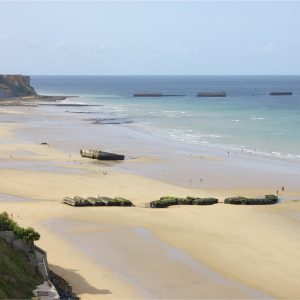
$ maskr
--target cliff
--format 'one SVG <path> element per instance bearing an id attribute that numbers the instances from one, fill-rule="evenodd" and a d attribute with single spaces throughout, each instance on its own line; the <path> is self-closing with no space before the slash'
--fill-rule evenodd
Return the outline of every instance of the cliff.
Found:
<path id="1" fill-rule="evenodd" d="M 36 288 L 37 285 L 43 282 L 43 278 L 42 277 L 37 270 L 24 255 L 14 249 L 4 241 L 0 239 L 0 295 L 0 299 L 30 299 L 33 295 L 32 291 Z"/>
<path id="2" fill-rule="evenodd" d="M 30 86 L 30 78 L 29 76 L 17 75 L 0 75 L 0 99 L 9 98 L 19 97 L 32 96 L 37 96 L 36 92 L 32 86 Z"/>

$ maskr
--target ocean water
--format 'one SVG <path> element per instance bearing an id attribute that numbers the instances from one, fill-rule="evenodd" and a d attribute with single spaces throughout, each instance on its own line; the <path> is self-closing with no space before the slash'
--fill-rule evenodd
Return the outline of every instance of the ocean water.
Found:
<path id="1" fill-rule="evenodd" d="M 62 106 L 61 110 L 73 113 L 80 113 L 89 118 L 97 119 L 98 123 L 126 123 L 130 126 L 138 127 L 146 132 L 190 144 L 199 145 L 211 145 L 233 150 L 247 150 L 272 155 L 300 159 L 300 76 L 32 76 L 32 84 L 40 94 L 75 95 L 80 97 L 62 101 L 66 103 L 97 104 L 103 106 Z M 186 96 L 181 97 L 137 98 L 132 95 L 144 92 L 149 93 L 154 92 L 166 94 L 181 94 Z M 201 91 L 223 91 L 227 92 L 227 97 L 217 98 L 200 98 L 195 95 Z M 293 96 L 269 96 L 270 91 L 293 91 Z"/>

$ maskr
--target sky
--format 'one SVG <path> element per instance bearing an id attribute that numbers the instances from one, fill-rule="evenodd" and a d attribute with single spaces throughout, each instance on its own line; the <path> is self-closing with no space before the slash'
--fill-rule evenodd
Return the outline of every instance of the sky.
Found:
<path id="1" fill-rule="evenodd" d="M 300 74 L 300 2 L 278 1 L 206 1 L 63 1 L 0 1 L 0 74 L 56 75 L 242 75 L 295 75 Z"/>

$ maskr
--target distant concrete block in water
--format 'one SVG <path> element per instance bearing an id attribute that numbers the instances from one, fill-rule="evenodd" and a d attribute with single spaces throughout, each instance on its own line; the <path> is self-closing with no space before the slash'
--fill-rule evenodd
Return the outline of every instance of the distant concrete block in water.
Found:
<path id="1" fill-rule="evenodd" d="M 226 92 L 199 92 L 197 95 L 197 97 L 226 97 Z"/>
<path id="2" fill-rule="evenodd" d="M 170 94 L 154 93 L 137 93 L 132 95 L 135 97 L 183 97 L 187 95 L 181 94 Z"/>
<path id="3" fill-rule="evenodd" d="M 290 96 L 294 93 L 290 92 L 270 92 L 269 95 L 272 96 L 282 96 L 287 95 L 285 96 Z"/>
<path id="4" fill-rule="evenodd" d="M 136 93 L 132 96 L 137 97 L 161 97 L 164 95 L 161 93 Z"/>

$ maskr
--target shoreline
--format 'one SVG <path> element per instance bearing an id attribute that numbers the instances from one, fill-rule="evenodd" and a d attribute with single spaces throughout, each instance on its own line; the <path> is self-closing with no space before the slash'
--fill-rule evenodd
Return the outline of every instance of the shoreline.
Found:
<path id="1" fill-rule="evenodd" d="M 249 177 L 240 179 L 242 172 L 231 175 L 243 165 L 245 160 L 238 161 L 228 158 L 225 153 L 217 155 L 209 154 L 204 160 L 191 157 L 182 149 L 178 149 L 162 139 L 158 149 L 155 136 L 143 140 L 144 135 L 127 130 L 125 126 L 97 126 L 65 113 L 58 114 L 58 109 L 51 107 L 15 107 L 9 114 L 1 113 L 0 135 L 1 171 L 0 187 L 2 194 L 22 197 L 0 200 L 0 209 L 13 214 L 21 225 L 35 227 L 43 237 L 37 244 L 47 251 L 49 262 L 54 271 L 69 281 L 77 294 L 83 299 L 135 299 L 148 298 L 131 281 L 140 278 L 139 284 L 155 297 L 164 297 L 171 293 L 183 299 L 188 282 L 192 284 L 190 298 L 221 298 L 224 294 L 231 298 L 254 298 L 249 294 L 238 294 L 235 285 L 246 286 L 263 294 L 261 298 L 299 298 L 298 286 L 300 270 L 298 247 L 300 201 L 291 201 L 269 206 L 237 206 L 221 204 L 205 207 L 195 207 L 179 206 L 161 210 L 145 208 L 145 203 L 164 195 L 193 196 L 215 196 L 222 200 L 225 196 L 250 195 L 258 196 L 274 188 L 271 183 L 284 177 L 287 190 L 284 194 L 299 200 L 299 187 L 292 182 L 298 180 L 297 166 L 282 168 L 284 161 L 273 167 L 273 161 L 264 163 L 271 168 L 259 176 L 261 161 L 252 168 Z M 63 196 L 95 196 L 99 193 L 104 196 L 122 196 L 133 201 L 138 206 L 131 208 L 72 208 L 61 203 Z M 78 150 L 80 145 L 91 140 L 90 132 L 101 138 L 105 149 L 128 154 L 134 149 L 133 157 L 120 164 L 104 163 L 81 158 Z M 150 264 L 163 253 L 161 247 L 176 256 L 181 251 L 201 265 L 225 278 L 234 282 L 234 286 L 218 286 L 218 280 L 197 275 L 190 269 L 192 264 L 185 259 L 178 265 L 175 259 L 161 255 L 159 264 Z M 208 173 L 204 185 L 182 184 L 182 178 L 187 178 L 187 173 L 200 168 Z M 94 139 L 88 146 L 97 146 L 100 140 Z M 102 260 L 109 259 L 114 266 L 105 265 Z M 185 286 L 180 286 L 183 269 Z M 49 142 L 50 147 L 39 145 L 44 141 Z M 254 159 L 248 162 L 244 166 L 249 169 Z M 165 260 L 169 268 L 160 269 Z M 126 262 L 131 262 L 132 267 L 127 267 Z M 169 151 L 176 148 L 171 157 Z M 282 173 L 276 177 L 275 171 Z M 225 183 L 225 188 L 221 183 L 221 178 Z"/>
<path id="2" fill-rule="evenodd" d="M 190 147 L 192 153 L 193 151 L 199 147 L 204 149 L 202 152 L 209 154 L 211 152 L 216 155 L 221 155 L 229 152 L 231 156 L 237 155 L 252 156 L 263 159 L 271 159 L 284 161 L 299 162 L 300 164 L 300 154 L 281 153 L 274 151 L 270 152 L 266 152 L 237 145 L 230 144 L 206 143 L 194 143 L 169 136 L 163 135 L 157 132 L 154 133 L 151 129 L 133 121 L 129 122 L 113 123 L 93 123 L 93 120 L 98 118 L 82 118 L 80 119 L 75 117 L 74 120 L 89 121 L 96 125 L 118 125 L 125 126 L 124 128 L 138 134 L 143 134 L 157 140 L 158 143 L 165 140 L 169 143 L 176 145 L 178 145 L 180 149 L 186 147 L 186 153 Z M 86 97 L 91 97 L 93 96 L 77 95 L 58 95 L 47 93 L 47 95 L 43 95 L 13 98 L 1 99 L 0 103 L 0 107 L 11 106 L 21 106 L 19 107 L 33 106 L 38 107 L 47 106 L 71 108 L 80 107 L 102 107 L 106 105 L 104 104 L 85 102 L 74 102 L 70 103 L 69 99 L 76 98 L 84 99 Z M 74 111 L 62 111 L 56 110 L 59 114 L 63 113 L 67 116 L 71 114 L 80 114 L 82 117 L 88 114 L 96 116 L 99 112 L 95 111 L 82 112 Z M 109 119 L 113 120 L 116 118 L 112 117 Z M 28 103 L 21 101 L 23 100 L 28 101 Z M 66 100 L 68 102 L 60 102 Z M 126 127 L 129 123 L 130 127 Z M 117 120 L 120 117 L 116 117 Z"/>
<path id="3" fill-rule="evenodd" d="M 238 189 L 242 190 L 257 189 L 263 190 L 268 194 L 276 194 L 277 190 L 280 196 L 288 195 L 300 198 L 300 192 L 298 185 L 300 178 L 299 170 L 300 166 L 300 161 L 296 160 L 261 156 L 254 153 L 250 155 L 244 152 L 240 152 L 236 156 L 232 154 L 228 155 L 227 151 L 209 146 L 199 147 L 178 142 L 148 134 L 131 124 L 119 125 L 96 125 L 86 121 L 80 116 L 62 111 L 56 107 L 42 107 L 35 108 L 38 112 L 34 113 L 33 117 L 38 119 L 43 128 L 37 128 L 35 124 L 24 129 L 20 128 L 16 130 L 18 136 L 37 143 L 44 142 L 47 135 L 47 142 L 57 148 L 74 156 L 78 155 L 81 148 L 99 149 L 115 153 L 123 154 L 127 157 L 123 163 L 105 163 L 88 160 L 79 161 L 84 165 L 103 166 L 116 171 L 142 175 L 147 177 L 190 188 L 214 190 Z M 76 139 L 60 140 L 61 135 L 68 136 L 76 130 Z M 61 134 L 57 136 L 56 125 L 59 121 Z M 47 121 L 40 120 L 40 116 L 47 116 Z M 280 193 L 283 185 L 286 189 L 284 194 Z M 101 140 L 97 141 L 93 136 L 101 136 Z"/>

